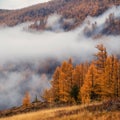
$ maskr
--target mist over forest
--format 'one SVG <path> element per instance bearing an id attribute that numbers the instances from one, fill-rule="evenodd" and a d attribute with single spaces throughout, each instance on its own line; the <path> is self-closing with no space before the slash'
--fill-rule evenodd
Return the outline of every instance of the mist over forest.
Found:
<path id="1" fill-rule="evenodd" d="M 108 54 L 113 54 L 120 58 L 120 35 L 110 35 L 102 34 L 102 30 L 104 30 L 106 25 L 106 20 L 112 12 L 114 14 L 114 18 L 120 19 L 120 6 L 116 7 L 114 6 L 101 15 L 97 17 L 88 16 L 81 25 L 74 29 L 70 31 L 65 31 L 62 26 L 61 20 L 62 16 L 57 14 L 50 15 L 47 21 L 46 27 L 47 29 L 39 31 L 29 29 L 29 22 L 18 25 L 13 27 L 3 26 L 0 27 L 0 109 L 4 109 L 9 108 L 13 106 L 17 106 L 22 104 L 22 98 L 26 91 L 29 91 L 33 101 L 36 95 L 42 100 L 41 97 L 42 94 L 45 89 L 50 87 L 50 80 L 52 79 L 52 75 L 56 67 L 60 65 L 62 61 L 72 58 L 74 65 L 87 61 L 89 62 L 95 58 L 94 54 L 97 52 L 96 46 L 100 43 L 103 43 L 106 48 L 107 48 Z M 68 19 L 64 19 L 74 25 L 74 19 L 70 20 Z M 92 27 L 92 25 L 96 22 L 97 24 L 94 30 Z M 87 32 L 85 31 L 87 27 Z"/>

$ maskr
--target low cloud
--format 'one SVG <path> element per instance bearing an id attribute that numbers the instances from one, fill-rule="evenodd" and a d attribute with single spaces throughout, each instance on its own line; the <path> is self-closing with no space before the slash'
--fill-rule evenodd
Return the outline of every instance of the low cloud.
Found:
<path id="1" fill-rule="evenodd" d="M 24 94 L 28 90 L 32 96 L 32 101 L 33 99 L 36 94 L 40 96 L 44 89 L 50 87 L 51 74 L 52 74 L 56 66 L 59 65 L 61 61 L 66 60 L 71 57 L 73 58 L 74 63 L 78 63 L 86 61 L 90 61 L 94 59 L 94 55 L 97 51 L 98 50 L 94 47 L 99 43 L 103 43 L 107 49 L 109 54 L 114 54 L 118 56 L 120 56 L 120 52 L 119 54 L 120 49 L 119 44 L 120 46 L 120 36 L 103 36 L 98 39 L 94 39 L 91 37 L 86 37 L 84 34 L 84 29 L 86 25 L 86 21 L 83 24 L 74 30 L 68 32 L 62 31 L 61 31 L 57 33 L 52 31 L 44 31 L 36 32 L 38 31 L 29 32 L 23 29 L 23 28 L 27 28 L 28 24 L 24 24 L 14 27 L 10 28 L 6 27 L 0 29 L 0 109 L 4 109 L 15 105 L 20 105 Z M 106 14 L 102 14 L 104 15 L 100 18 L 102 19 L 107 18 Z M 58 22 L 54 22 L 59 24 L 59 19 L 54 18 Z M 96 20 L 97 22 L 97 18 L 90 18 Z M 60 18 L 59 14 L 56 18 Z M 54 19 L 53 19 L 51 23 L 53 23 Z"/>

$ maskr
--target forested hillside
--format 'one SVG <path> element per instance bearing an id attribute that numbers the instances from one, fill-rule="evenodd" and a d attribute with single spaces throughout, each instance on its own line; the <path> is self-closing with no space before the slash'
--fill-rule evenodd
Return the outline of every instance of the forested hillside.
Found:
<path id="1" fill-rule="evenodd" d="M 120 98 L 120 60 L 118 59 L 113 55 L 108 55 L 107 52 L 106 48 L 101 44 L 97 46 L 98 52 L 96 55 L 95 53 L 96 59 L 89 63 L 86 62 L 75 66 L 73 66 L 71 58 L 68 62 L 66 61 L 64 61 L 61 66 L 56 69 L 53 75 L 53 78 L 51 82 L 52 86 L 51 89 L 45 91 L 44 98 L 46 101 L 56 103 L 90 103 L 91 101 L 111 99 Z"/>
<path id="2" fill-rule="evenodd" d="M 114 5 L 118 6 L 119 4 L 120 6 L 120 1 L 118 0 L 53 0 L 47 3 L 44 3 L 36 5 L 30 7 L 17 10 L 5 11 L 0 12 L 0 24 L 4 26 L 4 25 L 11 26 L 15 26 L 15 25 L 30 21 L 34 22 L 36 22 L 29 27 L 37 30 L 46 28 L 45 27 L 46 21 L 49 15 L 56 13 L 60 15 L 62 15 L 63 18 L 68 19 L 74 19 L 74 24 L 72 24 L 72 25 L 66 22 L 63 23 L 63 28 L 68 31 L 77 27 L 84 21 L 87 16 L 98 16 L 105 12 L 106 10 Z M 119 27 L 119 19 L 118 21 L 111 25 L 113 29 L 118 25 Z M 39 26 L 37 25 L 36 24 L 37 21 L 41 21 L 41 23 Z M 115 32 L 113 30 L 111 31 Z M 108 29 L 110 28 L 105 28 Z M 117 33 L 119 33 L 118 31 Z"/>
<path id="3" fill-rule="evenodd" d="M 106 117 L 110 112 L 119 113 L 120 109 L 120 60 L 113 55 L 108 55 L 106 48 L 101 44 L 100 44 L 95 47 L 99 50 L 98 51 L 95 55 L 96 59 L 88 63 L 88 62 L 81 63 L 75 66 L 73 65 L 71 57 L 68 61 L 63 61 L 61 65 L 57 67 L 53 74 L 51 82 L 51 87 L 45 91 L 43 95 L 41 96 L 43 101 L 40 101 L 40 100 L 37 95 L 32 103 L 31 101 L 31 97 L 28 90 L 25 94 L 22 101 L 22 105 L 18 107 L 19 106 L 6 110 L 0 111 L 0 117 L 5 117 L 12 116 L 18 114 L 29 112 L 37 111 L 38 110 L 51 108 L 64 106 L 73 105 L 88 104 L 88 106 L 85 106 L 81 108 L 78 105 L 78 109 L 73 110 L 69 111 L 70 110 L 64 111 L 58 111 L 58 113 L 62 116 L 68 116 L 74 114 L 78 117 L 78 119 L 82 117 L 78 116 L 78 112 L 80 115 L 82 112 L 89 111 L 90 113 L 94 113 L 97 111 L 96 115 L 106 113 Z M 55 119 L 58 117 L 55 113 Z M 113 115 L 110 116 L 113 117 Z M 90 117 L 86 118 L 87 119 Z"/>

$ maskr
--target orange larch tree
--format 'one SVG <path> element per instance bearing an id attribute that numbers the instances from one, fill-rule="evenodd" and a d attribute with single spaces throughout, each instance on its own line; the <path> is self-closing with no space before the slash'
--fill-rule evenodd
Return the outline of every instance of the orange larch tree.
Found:
<path id="1" fill-rule="evenodd" d="M 22 102 L 24 103 L 22 103 L 24 107 L 25 106 L 28 106 L 30 103 L 30 96 L 29 92 L 26 92 L 24 97 Z"/>
<path id="2" fill-rule="evenodd" d="M 57 67 L 53 75 L 51 83 L 52 87 L 51 90 L 52 88 L 53 96 L 53 101 L 55 102 L 59 102 L 59 91 L 60 93 L 59 83 L 60 69 L 60 67 Z"/>
<path id="3" fill-rule="evenodd" d="M 90 100 L 93 99 L 97 98 L 97 92 L 96 94 L 97 88 L 96 77 L 96 73 L 97 71 L 95 65 L 92 63 L 89 68 L 87 73 L 85 77 L 84 83 L 80 90 L 80 92 L 83 104 L 84 103 L 92 101 Z"/>

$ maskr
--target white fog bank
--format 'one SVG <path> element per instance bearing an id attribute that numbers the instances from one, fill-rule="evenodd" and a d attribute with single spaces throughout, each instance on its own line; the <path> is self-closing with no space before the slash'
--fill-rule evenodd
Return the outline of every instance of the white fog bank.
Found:
<path id="1" fill-rule="evenodd" d="M 102 43 L 106 47 L 109 54 L 114 54 L 120 57 L 120 36 L 115 36 L 111 35 L 107 36 L 102 36 L 94 40 L 92 36 L 88 37 L 83 33 L 85 27 L 88 25 L 86 21 L 80 26 L 74 30 L 66 32 L 61 28 L 61 24 L 59 21 L 60 15 L 53 15 L 52 19 L 48 19 L 47 25 L 54 27 L 54 31 L 34 31 L 30 32 L 23 28 L 29 27 L 27 23 L 24 24 L 9 28 L 10 27 L 0 28 L 0 109 L 4 109 L 15 106 L 21 105 L 22 99 L 26 91 L 29 91 L 31 95 L 33 100 L 36 95 L 38 95 L 40 99 L 41 94 L 45 89 L 50 87 L 50 82 L 52 73 L 58 64 L 62 61 L 72 57 L 74 62 L 78 63 L 92 60 L 94 58 L 94 54 L 97 52 L 96 45 Z M 99 28 L 103 29 L 105 20 L 111 12 L 116 13 L 114 17 L 119 17 L 120 10 L 119 12 L 120 7 L 117 8 L 113 7 L 102 15 L 96 18 L 96 17 L 93 18 L 89 17 L 85 20 L 90 20 L 91 24 L 96 21 Z M 60 32 L 56 32 L 55 29 L 60 30 Z M 101 20 L 101 22 L 98 21 Z"/>

